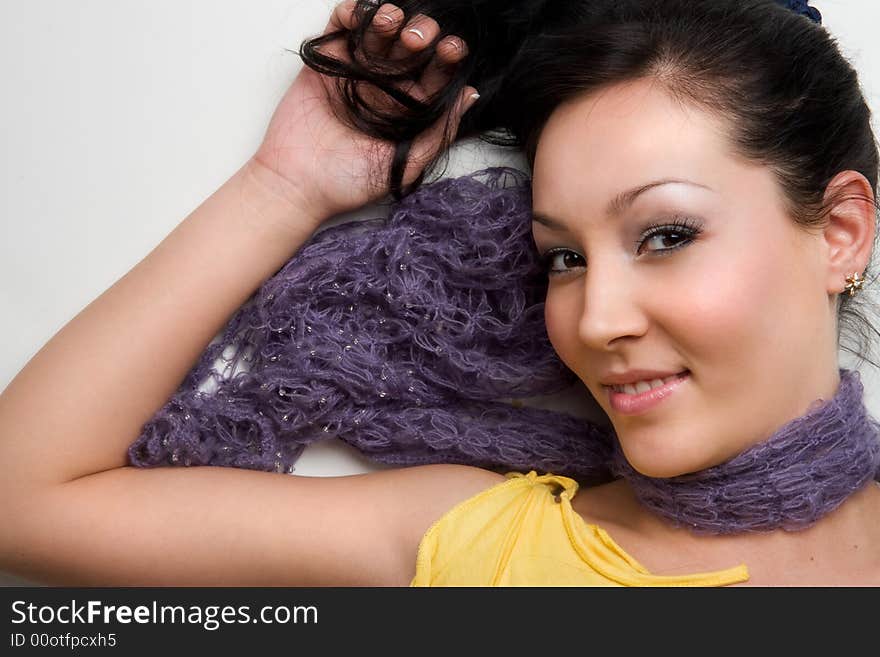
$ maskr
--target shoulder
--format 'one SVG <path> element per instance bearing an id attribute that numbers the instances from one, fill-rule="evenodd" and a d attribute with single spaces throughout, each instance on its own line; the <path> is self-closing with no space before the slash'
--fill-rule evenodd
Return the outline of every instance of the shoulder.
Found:
<path id="1" fill-rule="evenodd" d="M 433 523 L 457 505 L 506 480 L 505 476 L 485 469 L 462 465 L 439 464 L 406 468 L 394 471 L 394 481 L 401 494 L 405 494 L 415 503 L 407 505 L 414 510 L 401 524 L 402 536 L 415 555 L 420 540 Z"/>
<path id="2" fill-rule="evenodd" d="M 395 552 L 401 556 L 402 580 L 408 582 L 415 576 L 419 548 L 425 535 L 432 526 L 453 508 L 505 480 L 505 476 L 485 469 L 464 465 L 436 464 L 389 470 L 366 475 L 383 491 L 385 508 L 391 510 L 392 527 L 386 527 L 386 531 L 392 532 L 398 548 Z"/>

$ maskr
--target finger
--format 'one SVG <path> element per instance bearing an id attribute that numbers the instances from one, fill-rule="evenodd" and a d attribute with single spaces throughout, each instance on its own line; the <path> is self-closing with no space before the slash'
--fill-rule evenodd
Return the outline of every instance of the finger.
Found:
<path id="1" fill-rule="evenodd" d="M 426 67 L 418 84 L 426 95 L 430 96 L 438 92 L 448 84 L 457 66 L 467 55 L 467 47 L 463 40 L 454 36 L 447 36 L 440 41 L 435 51 L 435 55 Z"/>
<path id="2" fill-rule="evenodd" d="M 406 24 L 401 32 L 400 37 L 392 46 L 390 56 L 391 60 L 402 59 L 415 52 L 419 52 L 431 44 L 439 36 L 440 28 L 437 22 L 432 18 L 419 13 Z"/>
<path id="3" fill-rule="evenodd" d="M 384 57 L 388 52 L 395 35 L 405 19 L 405 15 L 402 9 L 390 3 L 386 3 L 380 6 L 366 32 L 365 30 L 363 48 L 368 54 Z"/>
<path id="4" fill-rule="evenodd" d="M 449 64 L 456 64 L 466 57 L 469 51 L 466 44 L 462 38 L 453 35 L 449 35 L 441 40 L 437 45 L 436 52 L 443 62 Z"/>
<path id="5" fill-rule="evenodd" d="M 450 131 L 450 139 L 454 141 L 462 117 L 466 111 L 472 107 L 479 97 L 476 88 L 467 86 L 462 89 L 456 102 L 450 110 L 439 118 L 437 122 L 424 132 L 413 142 L 403 180 L 404 184 L 409 184 L 417 178 L 427 164 L 436 157 L 440 144 L 447 129 Z"/>
<path id="6" fill-rule="evenodd" d="M 327 34 L 339 30 L 351 30 L 355 28 L 358 23 L 353 11 L 356 4 L 356 0 L 345 0 L 335 6 L 331 14 L 329 21 L 324 30 L 323 34 Z"/>

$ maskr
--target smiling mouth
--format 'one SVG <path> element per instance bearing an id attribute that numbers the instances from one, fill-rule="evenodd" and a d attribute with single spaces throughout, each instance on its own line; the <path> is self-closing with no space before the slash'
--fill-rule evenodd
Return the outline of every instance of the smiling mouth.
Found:
<path id="1" fill-rule="evenodd" d="M 626 415 L 636 415 L 644 413 L 656 407 L 677 391 L 690 377 L 690 370 L 685 370 L 677 374 L 665 378 L 631 384 L 605 386 L 610 405 L 616 412 Z"/>

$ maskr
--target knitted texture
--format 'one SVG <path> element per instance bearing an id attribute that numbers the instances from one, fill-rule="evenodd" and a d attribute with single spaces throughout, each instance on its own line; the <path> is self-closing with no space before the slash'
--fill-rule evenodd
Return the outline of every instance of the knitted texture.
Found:
<path id="1" fill-rule="evenodd" d="M 809 6 L 808 0 L 777 0 L 777 2 L 801 15 L 808 17 L 814 22 L 818 24 L 822 24 L 822 16 L 819 10 Z"/>
<path id="2" fill-rule="evenodd" d="M 564 413 L 512 405 L 507 399 L 554 394 L 576 383 L 577 377 L 559 360 L 548 339 L 543 315 L 547 283 L 531 234 L 531 194 L 528 176 L 514 169 L 498 167 L 424 186 L 392 207 L 390 218 L 343 224 L 319 231 L 233 315 L 219 338 L 207 348 L 171 399 L 147 422 L 129 450 L 130 464 L 141 467 L 172 465 L 219 465 L 289 473 L 306 445 L 334 435 L 379 463 L 402 465 L 454 462 L 505 471 L 537 468 L 596 483 L 608 480 L 611 431 Z"/>
<path id="3" fill-rule="evenodd" d="M 670 478 L 651 478 L 635 471 L 623 455 L 619 443 L 615 443 L 612 471 L 627 480 L 642 504 L 679 526 L 684 526 L 698 533 L 724 534 L 737 532 L 804 529 L 835 509 L 849 496 L 876 478 L 880 481 L 880 425 L 870 417 L 863 403 L 863 388 L 858 371 L 840 370 L 841 381 L 836 395 L 829 401 L 817 400 L 804 415 L 784 425 L 769 439 L 749 449 L 725 463 L 693 474 Z"/>

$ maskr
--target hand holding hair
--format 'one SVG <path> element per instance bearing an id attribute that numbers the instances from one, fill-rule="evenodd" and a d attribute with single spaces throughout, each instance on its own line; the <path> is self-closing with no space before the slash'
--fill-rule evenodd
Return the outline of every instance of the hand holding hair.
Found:
<path id="1" fill-rule="evenodd" d="M 328 75 L 305 66 L 300 72 L 277 107 L 255 159 L 277 174 L 284 183 L 295 203 L 318 220 L 360 207 L 387 194 L 388 172 L 395 149 L 393 143 L 371 137 L 342 117 L 341 104 L 345 90 Z M 418 14 L 407 21 L 402 10 L 386 3 L 366 16 L 354 11 L 355 0 L 347 0 L 336 7 L 321 38 L 318 53 L 322 61 L 351 63 L 361 59 L 401 58 L 426 49 L 438 34 L 440 28 L 433 19 Z M 400 94 L 393 99 L 382 91 L 359 84 L 357 92 L 370 95 L 372 103 L 391 112 L 408 96 L 418 102 L 440 91 L 449 80 L 449 70 L 466 56 L 466 47 L 461 39 L 449 36 L 441 40 L 417 81 L 400 80 Z M 475 100 L 473 87 L 464 87 L 460 93 L 457 102 L 427 130 L 412 142 L 404 172 L 404 181 L 408 183 L 420 178 L 426 164 L 437 155 L 445 133 L 456 128 L 462 115 Z M 362 20 L 371 20 L 359 52 L 354 52 L 354 59 L 340 37 Z"/>

